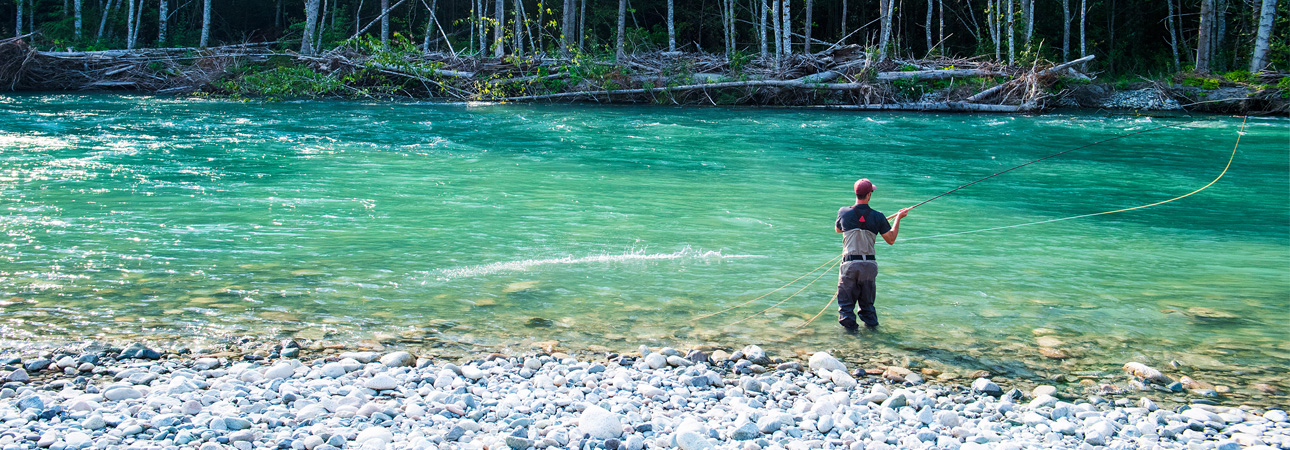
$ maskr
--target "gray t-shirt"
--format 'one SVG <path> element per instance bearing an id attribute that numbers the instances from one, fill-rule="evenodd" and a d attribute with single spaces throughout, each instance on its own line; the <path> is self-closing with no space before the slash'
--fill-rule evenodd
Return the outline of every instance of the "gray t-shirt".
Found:
<path id="1" fill-rule="evenodd" d="M 880 212 L 872 209 L 866 203 L 844 207 L 839 209 L 835 228 L 843 230 L 844 252 L 848 255 L 875 255 L 874 247 L 877 235 L 890 231 L 891 227 L 885 216 Z"/>

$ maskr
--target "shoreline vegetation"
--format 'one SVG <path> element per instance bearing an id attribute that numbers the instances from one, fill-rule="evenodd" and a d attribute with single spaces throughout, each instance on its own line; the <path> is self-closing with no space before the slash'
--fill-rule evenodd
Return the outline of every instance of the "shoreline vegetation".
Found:
<path id="1" fill-rule="evenodd" d="M 26 36 L 0 40 L 0 85 L 14 91 L 121 91 L 167 95 L 267 100 L 322 99 L 402 99 L 509 103 L 566 103 L 730 106 L 815 107 L 841 110 L 878 110 L 1026 113 L 1065 108 L 1198 112 L 1263 115 L 1290 115 L 1290 77 L 1277 73 L 1210 75 L 1184 73 L 1165 79 L 1102 84 L 1086 68 L 1096 58 L 1092 55 L 1058 64 L 1037 60 L 1027 67 L 990 62 L 984 58 L 934 58 L 911 60 L 882 58 L 875 50 L 849 44 L 811 55 L 795 54 L 781 60 L 676 52 L 639 53 L 620 58 L 576 54 L 570 58 L 461 56 L 443 52 L 423 52 L 405 40 L 389 49 L 372 40 L 359 39 L 316 56 L 274 49 L 274 43 L 253 43 L 216 47 L 86 51 L 40 51 L 29 45 Z"/>
<path id="2" fill-rule="evenodd" d="M 870 367 L 817 350 L 782 359 L 751 344 L 738 349 L 697 348 L 682 352 L 668 347 L 569 355 L 556 348 L 476 353 L 455 358 L 390 349 L 355 348 L 332 343 L 291 340 L 276 342 L 241 338 L 202 348 L 171 343 L 117 345 L 91 341 L 62 346 L 7 344 L 0 350 L 0 445 L 6 448 L 97 449 L 186 447 L 206 450 L 264 448 L 303 450 L 362 449 L 477 449 L 580 448 L 639 450 L 644 448 L 717 449 L 759 449 L 1024 448 L 1284 448 L 1290 444 L 1290 420 L 1280 404 L 1225 406 L 1206 398 L 1175 404 L 1164 397 L 1184 383 L 1142 362 L 1130 361 L 1105 378 L 1132 391 L 1086 394 L 1045 384 L 1024 390 L 983 370 L 960 381 L 938 379 L 935 373 L 896 365 Z"/>

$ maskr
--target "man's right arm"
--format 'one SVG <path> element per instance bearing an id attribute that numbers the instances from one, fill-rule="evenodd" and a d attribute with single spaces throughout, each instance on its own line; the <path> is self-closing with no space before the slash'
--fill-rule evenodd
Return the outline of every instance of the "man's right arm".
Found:
<path id="1" fill-rule="evenodd" d="M 897 237 L 901 218 L 905 217 L 908 213 L 909 208 L 906 208 L 899 211 L 895 216 L 895 220 L 892 224 L 892 228 L 888 232 L 880 234 L 889 245 L 893 245 Z"/>

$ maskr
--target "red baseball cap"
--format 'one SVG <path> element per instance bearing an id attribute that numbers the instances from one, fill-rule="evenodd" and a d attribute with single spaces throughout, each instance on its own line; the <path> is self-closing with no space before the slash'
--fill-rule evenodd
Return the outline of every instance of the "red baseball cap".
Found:
<path id="1" fill-rule="evenodd" d="M 870 180 L 861 178 L 854 185 L 854 190 L 857 198 L 863 198 L 871 193 L 874 189 L 874 187 Z"/>

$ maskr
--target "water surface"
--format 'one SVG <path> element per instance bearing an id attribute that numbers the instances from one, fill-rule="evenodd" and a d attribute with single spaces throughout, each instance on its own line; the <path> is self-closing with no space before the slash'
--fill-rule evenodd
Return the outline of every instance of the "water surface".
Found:
<path id="1" fill-rule="evenodd" d="M 261 104 L 148 97 L 36 95 L 0 97 L 0 311 L 0 337 L 21 340 L 145 335 L 178 338 L 242 333 L 266 336 L 417 342 L 432 338 L 494 346 L 558 339 L 567 348 L 760 343 L 776 351 L 832 349 L 857 355 L 898 355 L 972 368 L 1013 368 L 1020 377 L 1113 368 L 1126 361 L 1181 362 L 1185 370 L 1241 373 L 1241 383 L 1283 383 L 1290 364 L 1290 134 L 1287 120 L 1251 118 L 1231 169 L 1219 183 L 1190 198 L 1144 210 L 978 234 L 927 237 L 1141 205 L 1187 193 L 1212 181 L 1225 166 L 1242 119 L 1201 116 L 1198 120 L 1080 114 L 1032 116 L 844 113 L 819 111 L 314 102 Z M 749 301 L 822 265 L 841 250 L 832 222 L 858 176 L 875 180 L 874 208 L 890 213 L 976 178 L 1056 151 L 1169 123 L 1182 125 L 1110 142 L 1018 170 L 922 206 L 910 214 L 897 245 L 880 247 L 879 310 L 884 332 L 848 337 L 838 332 L 832 310 L 801 329 L 829 301 L 837 275 L 822 271 L 750 305 L 702 320 L 694 318 Z M 1065 352 L 1065 361 L 1042 356 L 1041 346 Z M 774 305 L 818 278 L 790 301 Z"/>

